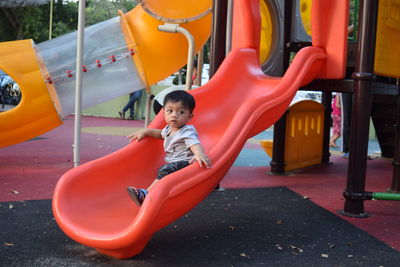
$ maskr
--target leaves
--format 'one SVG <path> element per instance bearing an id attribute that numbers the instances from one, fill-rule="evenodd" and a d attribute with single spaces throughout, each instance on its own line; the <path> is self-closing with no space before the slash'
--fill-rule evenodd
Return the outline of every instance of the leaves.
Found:
<path id="1" fill-rule="evenodd" d="M 33 39 L 35 43 L 39 43 L 48 40 L 49 34 L 50 8 L 50 4 L 49 3 L 39 6 L 11 8 L 6 8 L 0 9 L 0 38 L 0 42 L 21 39 Z M 90 0 L 86 8 L 86 26 L 98 23 L 117 16 L 118 9 L 124 12 L 130 11 L 135 6 L 137 1 L 125 0 L 115 0 L 111 1 L 105 0 Z M 78 19 L 78 2 L 71 1 L 55 0 L 53 10 L 52 38 L 64 35 L 77 29 Z"/>

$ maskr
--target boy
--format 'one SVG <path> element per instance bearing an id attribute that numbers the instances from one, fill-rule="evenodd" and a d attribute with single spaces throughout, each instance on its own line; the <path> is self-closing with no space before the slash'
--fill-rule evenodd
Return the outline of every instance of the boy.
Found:
<path id="1" fill-rule="evenodd" d="M 157 177 L 147 190 L 142 188 L 127 187 L 128 193 L 134 202 L 139 206 L 142 204 L 149 190 L 162 178 L 167 175 L 185 167 L 195 161 L 199 163 L 200 167 L 205 167 L 210 168 L 211 164 L 210 160 L 204 151 L 199 141 L 197 132 L 193 125 L 186 125 L 193 116 L 193 112 L 195 105 L 195 101 L 192 95 L 183 90 L 179 90 L 166 94 L 164 101 L 163 110 L 164 116 L 167 126 L 162 129 L 153 129 L 147 128 L 133 133 L 128 136 L 131 142 L 134 140 L 139 141 L 147 136 L 160 139 L 164 139 L 164 149 L 166 153 L 165 159 L 167 163 L 159 168 Z"/>

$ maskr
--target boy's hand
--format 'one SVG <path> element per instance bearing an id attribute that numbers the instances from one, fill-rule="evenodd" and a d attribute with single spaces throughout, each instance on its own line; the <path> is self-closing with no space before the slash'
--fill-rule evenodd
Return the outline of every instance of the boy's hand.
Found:
<path id="1" fill-rule="evenodd" d="M 197 153 L 199 154 L 195 154 L 191 160 L 189 162 L 190 164 L 196 161 L 198 162 L 200 167 L 203 167 L 203 165 L 208 168 L 212 167 L 211 166 L 211 161 L 205 153 Z"/>
<path id="2" fill-rule="evenodd" d="M 132 133 L 126 137 L 129 139 L 130 142 L 136 140 L 137 142 L 141 140 L 145 137 L 147 136 L 155 138 L 162 139 L 161 132 L 163 130 L 159 129 L 153 129 L 145 128 Z"/>
<path id="3" fill-rule="evenodd" d="M 131 142 L 135 140 L 137 141 L 135 142 L 137 142 L 144 138 L 145 136 L 146 138 L 146 131 L 144 130 L 140 130 L 135 132 L 134 132 L 127 136 L 127 137 L 129 140 Z"/>
<path id="4" fill-rule="evenodd" d="M 199 144 L 194 144 L 196 145 L 192 145 L 190 148 L 194 155 L 192 159 L 189 162 L 190 164 L 195 161 L 197 161 L 198 162 L 200 167 L 203 167 L 203 163 L 205 167 L 210 168 L 211 166 L 211 161 L 205 153 L 201 145 Z"/>

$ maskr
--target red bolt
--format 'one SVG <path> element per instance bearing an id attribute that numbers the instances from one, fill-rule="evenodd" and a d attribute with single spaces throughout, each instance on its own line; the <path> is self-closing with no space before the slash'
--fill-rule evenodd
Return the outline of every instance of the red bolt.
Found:
<path id="1" fill-rule="evenodd" d="M 50 84 L 54 83 L 52 82 L 54 81 L 50 78 L 52 77 L 47 77 L 47 82 Z"/>
<path id="2" fill-rule="evenodd" d="M 132 57 L 135 53 L 133 49 L 130 49 L 130 55 L 132 55 Z"/>
<path id="3" fill-rule="evenodd" d="M 99 69 L 102 65 L 101 64 L 101 61 L 100 60 L 96 60 L 97 66 Z"/>
<path id="4" fill-rule="evenodd" d="M 83 65 L 82 68 L 83 72 L 87 72 L 87 70 L 86 65 Z"/>
<path id="5" fill-rule="evenodd" d="M 66 73 L 69 78 L 73 77 L 72 72 L 71 70 L 67 70 Z"/>
<path id="6" fill-rule="evenodd" d="M 115 62 L 116 60 L 115 55 L 111 55 L 110 58 L 112 62 Z"/>

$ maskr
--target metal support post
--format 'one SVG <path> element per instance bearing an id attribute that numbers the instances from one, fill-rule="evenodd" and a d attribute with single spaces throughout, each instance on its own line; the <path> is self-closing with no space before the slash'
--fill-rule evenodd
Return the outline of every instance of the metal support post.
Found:
<path id="1" fill-rule="evenodd" d="M 394 158 L 392 163 L 393 167 L 393 173 L 392 182 L 391 186 L 389 190 L 390 192 L 399 193 L 400 193 L 400 95 L 398 95 L 397 98 L 397 108 L 395 130 L 395 135 L 394 154 Z"/>
<path id="2" fill-rule="evenodd" d="M 372 96 L 372 85 L 374 78 L 373 70 L 374 62 L 374 54 L 376 30 L 377 6 L 377 1 L 361 0 L 360 5 L 358 54 L 357 54 L 355 71 L 352 76 L 354 80 L 354 100 L 352 113 L 350 137 L 350 148 L 346 189 L 344 195 L 345 197 L 344 210 L 339 211 L 340 214 L 351 217 L 356 217 L 360 218 L 369 216 L 364 210 L 364 199 L 355 199 L 346 197 L 347 195 L 357 193 L 365 193 L 365 180 L 367 163 L 369 130 Z"/>
<path id="3" fill-rule="evenodd" d="M 81 126 L 81 116 L 82 90 L 82 69 L 83 61 L 84 39 L 85 17 L 85 12 L 86 0 L 82 0 L 84 1 L 79 1 L 78 25 L 77 38 L 77 53 L 76 76 L 75 101 L 75 110 L 74 133 L 74 143 L 73 147 L 74 163 L 74 167 L 79 166 L 80 162 L 80 148 Z"/>
<path id="4" fill-rule="evenodd" d="M 323 92 L 321 101 L 323 106 L 324 106 L 324 126 L 322 150 L 322 157 L 321 162 L 325 164 L 329 164 L 330 162 L 329 142 L 330 138 L 330 128 L 332 117 L 331 119 L 332 107 L 332 93 L 330 92 Z"/>
<path id="5" fill-rule="evenodd" d="M 211 40 L 210 73 L 210 79 L 214 75 L 224 59 L 225 59 L 226 50 L 226 33 L 227 11 L 227 0 L 215 0 L 213 7 L 213 20 Z"/>
<path id="6" fill-rule="evenodd" d="M 286 167 L 285 158 L 285 151 L 286 129 L 287 112 L 287 110 L 282 117 L 274 124 L 273 145 L 272 159 L 270 163 L 271 169 L 271 173 L 274 174 L 283 174 L 285 171 L 285 165 Z"/>

